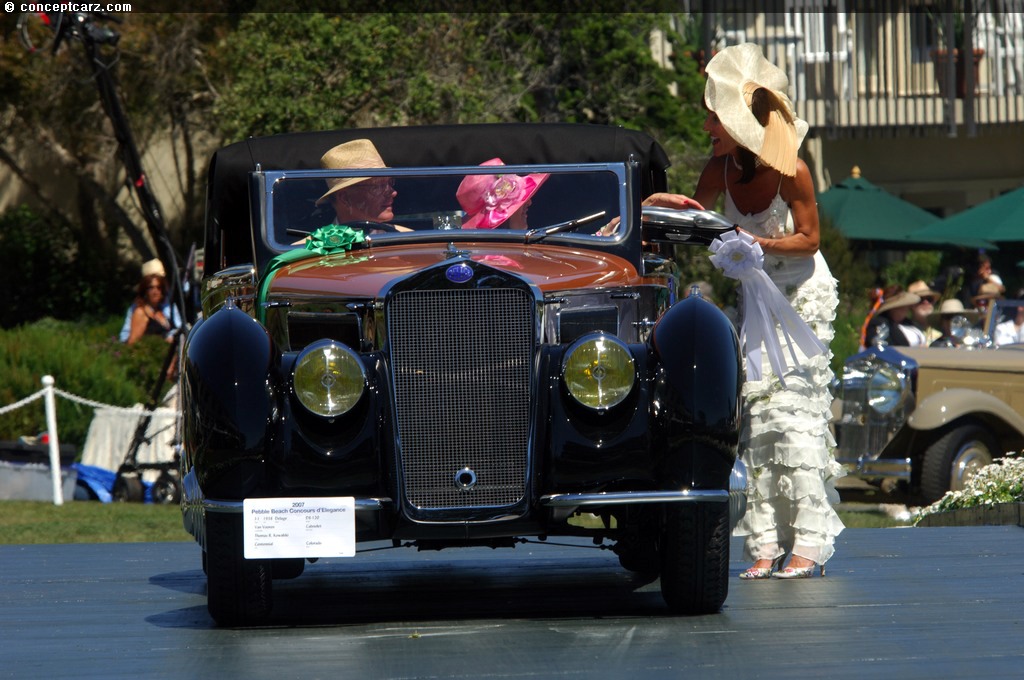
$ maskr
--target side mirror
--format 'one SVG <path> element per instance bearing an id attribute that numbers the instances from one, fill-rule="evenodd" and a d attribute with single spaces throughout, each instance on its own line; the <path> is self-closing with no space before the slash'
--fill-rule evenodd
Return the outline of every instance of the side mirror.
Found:
<path id="1" fill-rule="evenodd" d="M 718 213 L 706 210 L 688 209 L 679 210 L 660 207 L 642 207 L 642 227 L 643 239 L 648 242 L 678 244 L 710 245 L 719 235 L 734 230 L 736 225 Z"/>

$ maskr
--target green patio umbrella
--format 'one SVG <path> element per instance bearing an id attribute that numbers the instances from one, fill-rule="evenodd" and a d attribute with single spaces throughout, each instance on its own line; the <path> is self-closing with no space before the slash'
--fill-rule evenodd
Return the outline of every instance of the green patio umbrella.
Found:
<path id="1" fill-rule="evenodd" d="M 820 213 L 831 220 L 832 224 L 850 240 L 862 240 L 896 242 L 904 242 L 907 235 L 936 221 L 936 216 L 888 192 L 860 176 L 860 168 L 855 166 L 851 172 L 851 176 L 818 195 L 817 200 Z"/>
<path id="2" fill-rule="evenodd" d="M 935 222 L 914 233 L 910 238 L 916 242 L 940 243 L 969 234 L 976 239 L 981 239 L 995 244 L 1024 241 L 1024 186 L 995 198 L 991 199 L 947 218 Z"/>

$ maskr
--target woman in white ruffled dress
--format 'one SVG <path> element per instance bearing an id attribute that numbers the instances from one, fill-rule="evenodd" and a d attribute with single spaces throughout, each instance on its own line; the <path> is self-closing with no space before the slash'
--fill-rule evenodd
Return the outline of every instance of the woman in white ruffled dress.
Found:
<path id="1" fill-rule="evenodd" d="M 669 207 L 713 206 L 724 194 L 724 215 L 753 237 L 765 254 L 763 269 L 826 348 L 833 338 L 833 322 L 838 301 L 837 286 L 819 249 L 819 223 L 812 181 L 806 164 L 796 156 L 808 124 L 796 117 L 786 93 L 788 82 L 784 73 L 765 59 L 758 45 L 746 44 L 724 48 L 708 63 L 705 101 L 708 111 L 704 127 L 711 137 L 712 155 L 701 174 L 693 199 L 678 195 L 654 194 L 644 203 Z M 769 365 L 768 352 L 761 353 L 761 380 L 748 380 L 743 386 L 743 415 L 739 450 L 749 474 L 747 511 L 734 533 L 745 538 L 745 557 L 755 562 L 739 576 L 748 579 L 809 577 L 833 555 L 835 537 L 845 528 L 832 506 L 839 500 L 834 484 L 843 471 L 832 455 L 835 444 L 828 427 L 831 397 L 828 387 L 832 379 L 829 351 L 808 357 L 794 345 L 798 365 L 789 367 L 782 382 Z M 786 349 L 788 340 L 779 331 L 778 344 Z M 778 570 L 786 555 L 791 556 L 787 568 Z"/>

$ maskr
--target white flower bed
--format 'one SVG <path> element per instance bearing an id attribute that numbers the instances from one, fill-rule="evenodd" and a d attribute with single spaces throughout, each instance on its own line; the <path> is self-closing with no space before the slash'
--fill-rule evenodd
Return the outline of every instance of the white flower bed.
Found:
<path id="1" fill-rule="evenodd" d="M 920 510 L 917 520 L 927 515 L 960 509 L 1005 503 L 1024 502 L 1024 457 L 1018 452 L 999 459 L 991 465 L 984 467 L 968 482 L 963 490 L 947 492 L 943 497 L 934 503 Z"/>

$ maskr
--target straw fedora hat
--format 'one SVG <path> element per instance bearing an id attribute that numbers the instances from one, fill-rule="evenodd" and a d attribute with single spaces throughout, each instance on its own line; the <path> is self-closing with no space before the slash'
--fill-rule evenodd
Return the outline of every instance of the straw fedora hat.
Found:
<path id="1" fill-rule="evenodd" d="M 322 169 L 386 168 L 382 158 L 371 141 L 367 139 L 357 139 L 336 146 L 327 151 L 321 158 L 321 165 Z M 344 178 L 330 178 L 326 180 L 328 189 L 315 203 L 318 207 L 331 195 L 340 190 L 368 179 L 368 177 L 346 177 Z"/>
<path id="2" fill-rule="evenodd" d="M 458 188 L 456 194 L 457 199 L 467 214 L 461 225 L 463 229 L 485 228 L 490 229 L 498 227 L 529 201 L 550 175 L 543 173 L 535 173 L 523 176 L 508 173 L 499 175 L 467 175 Z M 501 166 L 505 164 L 499 157 L 484 162 L 480 166 Z"/>
<path id="3" fill-rule="evenodd" d="M 985 282 L 980 287 L 977 294 L 971 298 L 972 304 L 977 305 L 977 302 L 981 300 L 988 300 L 1002 297 L 1005 289 L 1003 286 L 992 282 Z"/>
<path id="4" fill-rule="evenodd" d="M 932 300 L 933 302 L 941 297 L 940 293 L 931 289 L 929 285 L 924 280 L 918 280 L 908 286 L 907 291 L 917 295 L 923 299 L 927 298 Z"/>
<path id="5" fill-rule="evenodd" d="M 928 318 L 930 323 L 937 323 L 942 318 L 956 316 L 964 316 L 971 322 L 975 321 L 979 318 L 980 314 L 977 310 L 971 309 L 965 309 L 962 302 L 958 299 L 953 298 L 943 301 L 937 311 L 932 312 Z"/>
<path id="6" fill-rule="evenodd" d="M 786 93 L 789 83 L 784 72 L 765 58 L 759 46 L 751 43 L 725 47 L 711 59 L 706 68 L 705 104 L 715 113 L 730 136 L 739 144 L 752 152 L 764 163 L 788 176 L 795 176 L 797 151 L 808 130 L 808 123 L 796 117 L 791 100 Z M 757 90 L 762 90 L 769 100 L 771 112 L 766 126 L 760 123 L 751 108 Z"/>
<path id="7" fill-rule="evenodd" d="M 922 300 L 918 295 L 905 291 L 903 291 L 885 300 L 877 310 L 875 314 L 881 314 L 892 309 L 903 307 L 909 307 L 914 305 Z"/>

